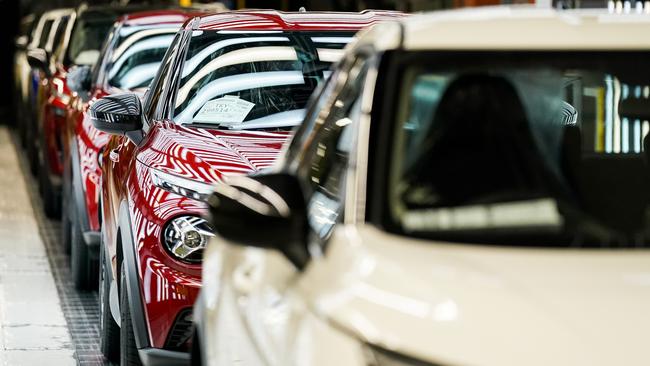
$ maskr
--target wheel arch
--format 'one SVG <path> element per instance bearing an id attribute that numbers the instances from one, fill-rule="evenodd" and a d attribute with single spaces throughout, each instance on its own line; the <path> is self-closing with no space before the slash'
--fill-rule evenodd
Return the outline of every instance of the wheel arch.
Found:
<path id="1" fill-rule="evenodd" d="M 126 201 L 122 201 L 120 205 L 118 224 L 118 235 L 116 251 L 118 266 L 117 274 L 121 276 L 119 264 L 123 263 L 125 272 L 127 287 L 126 289 L 119 289 L 120 293 L 125 290 L 128 298 L 129 308 L 133 323 L 133 327 L 137 349 L 149 348 L 151 344 L 146 321 L 144 306 L 142 301 L 138 269 L 136 250 L 128 205 Z"/>

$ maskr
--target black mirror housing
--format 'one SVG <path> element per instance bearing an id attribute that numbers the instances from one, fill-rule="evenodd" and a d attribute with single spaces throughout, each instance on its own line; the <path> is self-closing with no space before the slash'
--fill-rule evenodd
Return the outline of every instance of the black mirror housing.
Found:
<path id="1" fill-rule="evenodd" d="M 34 69 L 38 69 L 44 71 L 49 78 L 51 75 L 51 71 L 49 65 L 49 57 L 46 51 L 40 48 L 35 48 L 27 51 L 27 59 L 30 66 Z"/>
<path id="2" fill-rule="evenodd" d="M 71 69 L 68 73 L 66 78 L 68 87 L 71 91 L 80 94 L 86 93 L 90 90 L 91 86 L 91 70 L 89 66 L 78 66 Z"/>
<path id="3" fill-rule="evenodd" d="M 107 133 L 119 135 L 124 135 L 130 132 L 139 131 L 143 128 L 142 117 L 142 108 L 140 98 L 134 93 L 119 93 L 121 94 L 110 95 L 99 99 L 90 106 L 89 113 L 93 126 L 99 130 Z"/>
<path id="4" fill-rule="evenodd" d="M 213 195 L 209 198 L 210 210 L 210 221 L 213 229 L 223 238 L 234 244 L 279 250 L 298 268 L 302 270 L 310 258 L 306 246 L 307 227 L 306 209 L 302 190 L 296 177 L 283 173 L 271 173 L 262 175 L 229 177 L 225 182 L 216 186 Z"/>

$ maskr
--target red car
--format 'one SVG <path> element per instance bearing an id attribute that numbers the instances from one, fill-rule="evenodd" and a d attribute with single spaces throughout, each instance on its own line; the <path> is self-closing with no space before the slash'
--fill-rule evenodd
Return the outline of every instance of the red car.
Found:
<path id="1" fill-rule="evenodd" d="M 60 213 L 61 193 L 61 185 L 63 170 L 63 146 L 65 142 L 61 138 L 66 122 L 66 111 L 72 95 L 67 85 L 67 73 L 73 66 L 93 66 L 98 59 L 101 47 L 112 26 L 121 14 L 139 10 L 132 6 L 100 6 L 88 7 L 84 5 L 77 8 L 74 15 L 65 26 L 56 49 L 53 66 L 51 70 L 52 74 L 46 79 L 42 81 L 44 88 L 42 106 L 39 106 L 38 120 L 34 127 L 36 140 L 31 142 L 36 150 L 36 158 L 39 186 L 44 205 L 45 213 L 52 218 Z"/>
<path id="2" fill-rule="evenodd" d="M 132 93 L 109 96 L 95 102 L 89 110 L 96 129 L 114 134 L 103 154 L 102 177 L 103 247 L 101 264 L 103 269 L 100 284 L 102 319 L 108 319 L 102 325 L 102 342 L 120 347 L 121 364 L 182 364 L 188 362 L 189 340 L 192 333 L 192 307 L 201 286 L 202 251 L 212 232 L 202 216 L 207 210 L 205 199 L 212 190 L 212 185 L 226 175 L 251 173 L 270 166 L 278 155 L 292 128 L 302 122 L 307 101 L 320 82 L 329 77 L 331 64 L 339 59 L 345 46 L 359 29 L 375 22 L 393 19 L 399 14 L 387 12 L 338 13 L 285 13 L 273 11 L 240 11 L 206 16 L 190 20 L 176 36 L 144 101 Z M 105 355 L 113 359 L 116 354 Z"/>
<path id="3" fill-rule="evenodd" d="M 160 10 L 162 11 L 135 13 L 121 17 L 110 33 L 98 62 L 92 70 L 86 66 L 78 67 L 68 72 L 67 85 L 76 94 L 70 102 L 66 117 L 67 121 L 61 138 L 62 143 L 63 185 L 63 243 L 70 246 L 71 269 L 75 286 L 79 289 L 90 289 L 97 286 L 98 251 L 100 240 L 100 217 L 99 213 L 101 172 L 98 159 L 100 150 L 108 143 L 108 135 L 94 128 L 88 116 L 88 107 L 104 96 L 127 91 L 143 92 L 156 74 L 162 59 L 175 34 L 185 21 L 197 14 L 178 10 Z"/>

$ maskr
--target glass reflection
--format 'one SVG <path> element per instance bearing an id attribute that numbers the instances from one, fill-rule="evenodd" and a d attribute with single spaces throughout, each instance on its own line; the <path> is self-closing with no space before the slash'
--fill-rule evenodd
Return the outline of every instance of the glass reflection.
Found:
<path id="1" fill-rule="evenodd" d="M 108 60 L 107 77 L 109 86 L 118 88 L 135 90 L 147 87 L 153 79 L 165 54 L 178 28 L 167 25 L 163 27 L 145 27 L 141 26 L 125 27 L 120 30 L 114 49 Z"/>
<path id="2" fill-rule="evenodd" d="M 650 93 L 645 93 L 650 75 L 642 65 L 648 62 L 648 54 L 612 53 L 591 54 L 569 53 L 510 54 L 482 53 L 480 66 L 466 56 L 433 55 L 428 66 L 407 71 L 399 102 L 401 108 L 396 136 L 390 202 L 395 225 L 401 233 L 444 240 L 493 244 L 647 247 L 650 242 L 650 167 L 647 149 L 649 145 Z"/>
<path id="3" fill-rule="evenodd" d="M 284 31 L 262 32 L 204 31 L 193 34 L 182 72 L 182 77 L 175 102 L 174 121 L 181 124 L 191 124 L 217 128 L 240 129 L 285 129 L 298 125 L 304 116 L 306 103 L 316 86 L 329 75 L 330 65 L 341 58 L 343 48 L 352 38 L 355 32 L 298 32 Z"/>

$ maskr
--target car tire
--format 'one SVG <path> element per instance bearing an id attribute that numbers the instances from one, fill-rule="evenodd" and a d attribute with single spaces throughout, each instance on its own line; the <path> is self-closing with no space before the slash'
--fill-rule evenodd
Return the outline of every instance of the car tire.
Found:
<path id="1" fill-rule="evenodd" d="M 61 207 L 59 193 L 54 188 L 50 178 L 48 164 L 44 156 L 39 156 L 39 167 L 38 172 L 39 190 L 43 203 L 45 215 L 49 218 L 59 218 L 61 214 Z"/>
<path id="2" fill-rule="evenodd" d="M 105 251 L 104 247 L 100 247 L 99 298 L 100 304 L 100 349 L 105 358 L 112 363 L 118 362 L 120 353 L 120 328 L 113 318 L 110 308 L 110 291 L 111 283 L 108 279 L 110 276 L 110 267 L 107 262 L 105 256 Z"/>
<path id="3" fill-rule="evenodd" d="M 120 315 L 121 319 L 120 336 L 120 366 L 141 366 L 142 364 L 137 349 L 131 316 L 127 291 L 126 269 L 123 263 L 122 265 L 120 275 Z"/>
<path id="4" fill-rule="evenodd" d="M 93 267 L 89 249 L 84 241 L 82 232 L 78 222 L 71 222 L 71 251 L 70 255 L 72 279 L 76 289 L 82 291 L 86 291 L 93 290 L 98 285 L 98 269 Z"/>

